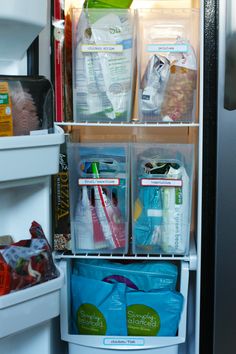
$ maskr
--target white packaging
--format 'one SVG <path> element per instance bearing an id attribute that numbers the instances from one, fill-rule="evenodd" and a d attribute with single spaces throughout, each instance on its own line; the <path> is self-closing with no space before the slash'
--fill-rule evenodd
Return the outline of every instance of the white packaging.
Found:
<path id="1" fill-rule="evenodd" d="M 188 241 L 189 211 L 189 178 L 184 167 L 181 166 L 178 170 L 171 167 L 167 175 L 167 178 L 176 179 L 182 179 L 182 187 L 175 188 L 171 187 L 162 187 L 163 212 L 163 218 L 162 233 L 161 246 L 162 250 L 166 253 L 185 253 L 188 245 Z"/>

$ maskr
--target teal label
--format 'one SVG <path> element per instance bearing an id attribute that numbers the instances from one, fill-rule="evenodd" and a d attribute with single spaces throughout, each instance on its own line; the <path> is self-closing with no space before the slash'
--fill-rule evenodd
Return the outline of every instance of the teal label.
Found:
<path id="1" fill-rule="evenodd" d="M 77 312 L 77 327 L 80 334 L 93 335 L 105 335 L 107 330 L 106 320 L 105 319 L 102 313 L 97 308 L 97 307 L 91 304 L 82 304 L 79 308 Z"/>
<path id="2" fill-rule="evenodd" d="M 139 304 L 135 304 L 127 307 L 127 317 L 128 335 L 131 336 L 156 336 L 160 330 L 161 323 L 160 322 L 160 317 L 158 313 L 152 308 L 145 305 Z"/>
<path id="3" fill-rule="evenodd" d="M 9 96 L 6 92 L 6 94 L 0 94 L 0 104 L 9 104 Z"/>

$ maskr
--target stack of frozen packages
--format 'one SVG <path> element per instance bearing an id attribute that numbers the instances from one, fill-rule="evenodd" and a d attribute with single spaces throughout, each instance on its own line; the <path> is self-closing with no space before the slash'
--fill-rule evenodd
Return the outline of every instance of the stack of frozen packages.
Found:
<path id="1" fill-rule="evenodd" d="M 194 34 L 190 31 L 189 26 L 195 26 L 194 15 L 190 10 L 181 10 L 173 15 L 171 11 L 153 10 L 151 14 L 148 10 L 138 10 L 138 24 L 139 28 L 138 33 L 140 37 L 138 41 L 139 63 L 139 113 L 143 121 L 152 122 L 193 122 L 196 106 L 197 64 L 197 59 L 196 52 L 192 44 Z"/>
<path id="2" fill-rule="evenodd" d="M 91 252 L 95 253 L 104 252 L 122 253 L 127 251 L 128 239 L 128 216 L 129 204 L 127 186 L 128 188 L 128 146 L 125 144 L 112 145 L 104 144 L 105 145 L 68 143 L 68 160 L 69 164 L 71 225 L 72 245 L 72 251 L 76 253 L 81 252 Z"/>
<path id="3" fill-rule="evenodd" d="M 12 136 L 40 134 L 53 133 L 54 112 L 53 97 L 53 89 L 49 80 L 42 76 L 0 76 L 0 136 Z"/>
<path id="4" fill-rule="evenodd" d="M 154 145 L 144 144 L 134 144 L 132 152 L 133 190 L 133 253 L 157 254 L 161 253 L 170 254 L 187 254 L 189 249 L 191 210 L 192 180 L 193 168 L 193 145 L 187 144 L 158 144 Z"/>
<path id="5" fill-rule="evenodd" d="M 173 264 L 166 262 L 141 262 L 125 264 L 118 263 L 102 260 L 75 260 L 71 279 L 72 319 L 71 333 L 75 334 L 83 334 L 135 336 L 176 336 L 184 301 L 183 295 L 175 290 L 177 281 L 178 271 L 177 267 Z"/>
<path id="6" fill-rule="evenodd" d="M 132 97 L 133 55 L 133 19 L 131 10 L 127 9 L 119 9 L 117 4 L 116 8 L 110 9 L 109 3 L 105 9 L 91 8 L 87 7 L 81 10 L 74 9 L 72 17 L 73 79 L 73 103 L 74 121 L 103 121 L 108 122 L 127 121 L 131 119 Z M 93 6 L 96 1 L 88 1 L 88 5 Z"/>

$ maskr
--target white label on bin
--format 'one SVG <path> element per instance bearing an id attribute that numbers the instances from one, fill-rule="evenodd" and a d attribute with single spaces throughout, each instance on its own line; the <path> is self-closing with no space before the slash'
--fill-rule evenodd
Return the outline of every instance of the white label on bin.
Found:
<path id="1" fill-rule="evenodd" d="M 154 209 L 148 209 L 147 212 L 147 216 L 150 217 L 161 217 L 163 216 L 163 212 L 162 210 Z"/>
<path id="2" fill-rule="evenodd" d="M 30 135 L 47 135 L 48 134 L 48 130 L 46 129 L 38 129 L 40 130 L 36 130 L 30 131 Z"/>
<path id="3" fill-rule="evenodd" d="M 104 341 L 104 345 L 106 345 L 113 346 L 111 345 L 118 346 L 144 346 L 145 342 L 145 340 L 141 338 L 138 339 L 134 338 L 128 338 L 130 339 L 124 338 L 105 338 Z"/>
<path id="4" fill-rule="evenodd" d="M 82 44 L 81 47 L 81 51 L 85 53 L 96 52 L 104 52 L 119 53 L 123 52 L 123 45 L 121 44 L 114 45 L 98 44 Z"/>
<path id="5" fill-rule="evenodd" d="M 78 184 L 81 186 L 115 186 L 119 186 L 120 184 L 120 179 L 114 178 L 115 179 L 109 178 L 79 178 L 78 180 Z"/>
<path id="6" fill-rule="evenodd" d="M 187 53 L 188 51 L 188 47 L 190 47 L 186 44 L 150 44 L 148 45 L 147 46 L 147 52 L 173 52 Z"/>
<path id="7" fill-rule="evenodd" d="M 152 186 L 169 187 L 182 187 L 182 180 L 178 179 L 164 179 L 158 178 L 150 179 L 144 178 L 142 179 L 141 180 L 141 186 Z"/>

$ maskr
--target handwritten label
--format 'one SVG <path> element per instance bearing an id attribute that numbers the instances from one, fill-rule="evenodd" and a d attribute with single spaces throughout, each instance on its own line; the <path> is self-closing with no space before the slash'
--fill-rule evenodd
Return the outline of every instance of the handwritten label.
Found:
<path id="1" fill-rule="evenodd" d="M 104 345 L 106 345 L 113 346 L 111 345 L 118 346 L 144 346 L 145 342 L 144 339 L 128 338 L 130 339 L 124 338 L 105 338 L 104 341 Z"/>
<path id="2" fill-rule="evenodd" d="M 78 180 L 78 184 L 81 186 L 96 186 L 94 185 L 101 186 L 119 186 L 120 184 L 120 180 L 116 178 L 112 179 L 113 178 L 79 178 Z"/>
<path id="3" fill-rule="evenodd" d="M 84 44 L 82 45 L 81 46 L 81 50 L 83 53 L 100 52 L 104 52 L 119 53 L 123 52 L 123 45 L 119 44 L 118 45 L 114 45 L 96 44 L 97 45 L 89 44 Z"/>
<path id="4" fill-rule="evenodd" d="M 147 45 L 147 52 L 168 52 L 187 53 L 188 51 L 188 45 L 184 44 L 151 44 Z"/>
<path id="5" fill-rule="evenodd" d="M 163 179 L 159 178 L 153 179 L 147 179 L 143 178 L 145 179 L 141 179 L 141 186 L 152 186 L 169 187 L 182 187 L 182 180 L 178 179 Z"/>

